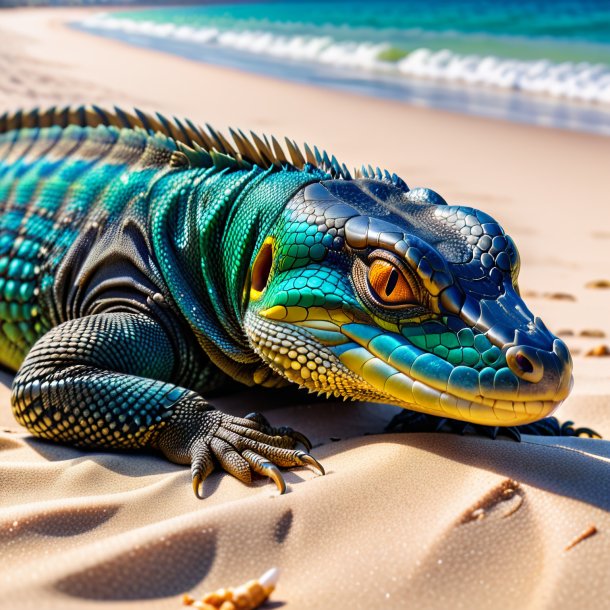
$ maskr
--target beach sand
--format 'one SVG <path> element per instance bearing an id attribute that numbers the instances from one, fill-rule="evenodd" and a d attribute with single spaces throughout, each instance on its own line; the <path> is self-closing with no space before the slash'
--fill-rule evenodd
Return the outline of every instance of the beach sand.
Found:
<path id="1" fill-rule="evenodd" d="M 523 442 L 441 434 L 379 434 L 396 409 L 377 405 L 312 402 L 303 394 L 296 405 L 288 394 L 245 391 L 215 403 L 236 415 L 260 409 L 276 424 L 291 425 L 309 436 L 328 474 L 323 478 L 303 469 L 286 472 L 290 492 L 280 497 L 270 482 L 259 480 L 249 488 L 226 474 L 214 473 L 206 484 L 204 502 L 193 497 L 189 471 L 156 456 L 85 452 L 36 440 L 15 424 L 10 412 L 9 375 L 3 375 L 0 398 L 0 608 L 181 608 L 180 595 L 239 584 L 277 565 L 282 573 L 270 607 L 291 609 L 328 608 L 603 608 L 610 598 L 610 442 L 597 440 L 524 437 Z M 610 279 L 610 229 L 608 225 L 610 138 L 493 121 L 299 85 L 180 59 L 67 29 L 64 24 L 85 14 L 81 10 L 6 10 L 0 13 L 0 109 L 83 103 L 133 105 L 223 127 L 230 125 L 293 138 L 326 148 L 349 166 L 372 163 L 399 173 L 410 185 L 434 188 L 450 202 L 477 206 L 499 219 L 518 244 L 522 258 L 521 289 L 530 308 L 567 341 L 574 357 L 575 390 L 556 415 L 610 436 L 610 359 L 584 356 L 593 347 L 610 343 L 610 290 L 587 287 L 590 282 Z M 597 532 L 567 547 L 593 527 Z"/>

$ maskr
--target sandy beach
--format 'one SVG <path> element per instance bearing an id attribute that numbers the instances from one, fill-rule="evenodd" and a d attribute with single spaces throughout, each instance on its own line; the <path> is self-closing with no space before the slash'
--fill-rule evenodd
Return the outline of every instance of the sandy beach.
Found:
<path id="1" fill-rule="evenodd" d="M 289 425 L 308 435 L 328 474 L 323 478 L 303 469 L 285 473 L 290 492 L 279 497 L 272 484 L 261 480 L 248 487 L 226 474 L 214 473 L 206 485 L 206 500 L 198 501 L 191 491 L 189 471 L 156 456 L 85 452 L 36 440 L 12 420 L 9 397 L 10 375 L 1 375 L 0 398 L 0 608 L 181 608 L 181 593 L 199 594 L 222 586 L 237 585 L 277 565 L 282 573 L 270 607 L 291 609 L 326 608 L 603 608 L 610 598 L 610 441 L 527 437 L 521 442 L 442 434 L 380 434 L 396 409 L 378 405 L 308 402 L 304 393 L 296 405 L 286 393 L 243 392 L 214 403 L 235 415 L 262 409 L 273 423 Z M 223 128 L 230 125 L 325 147 L 349 167 L 371 163 L 398 173 L 411 186 L 427 186 L 441 193 L 448 202 L 477 206 L 498 219 L 515 240 L 523 260 L 519 286 L 531 310 L 567 342 L 574 358 L 574 391 L 556 415 L 610 437 L 610 357 L 586 356 L 597 347 L 610 344 L 610 289 L 593 287 L 601 280 L 610 281 L 610 228 L 608 221 L 610 138 L 471 117 L 286 82 L 191 61 L 70 30 L 65 24 L 83 17 L 87 11 L 37 9 L 0 11 L 0 112 L 23 107 L 92 103 L 154 110 Z"/>

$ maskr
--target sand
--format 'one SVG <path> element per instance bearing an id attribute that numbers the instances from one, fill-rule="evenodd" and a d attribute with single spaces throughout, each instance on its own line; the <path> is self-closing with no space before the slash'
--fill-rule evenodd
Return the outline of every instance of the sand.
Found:
<path id="1" fill-rule="evenodd" d="M 36 440 L 14 422 L 10 412 L 8 375 L 3 375 L 0 396 L 0 608 L 181 608 L 180 595 L 241 583 L 276 565 L 282 572 L 271 607 L 291 609 L 326 608 L 600 608 L 609 603 L 610 515 L 610 443 L 604 440 L 524 438 L 523 443 L 439 434 L 380 435 L 394 407 L 297 401 L 285 394 L 243 392 L 216 403 L 236 415 L 262 409 L 274 423 L 290 425 L 309 435 L 328 474 L 324 478 L 302 469 L 286 473 L 290 493 L 280 497 L 269 482 L 259 480 L 249 488 L 224 473 L 210 476 L 204 502 L 194 499 L 187 470 L 156 456 L 85 452 Z M 328 148 L 349 166 L 369 162 L 397 171 L 412 186 L 429 186 L 451 201 L 482 208 L 500 220 L 519 246 L 522 258 L 521 289 L 531 309 L 566 340 L 575 358 L 575 388 L 557 414 L 610 436 L 610 359 L 584 356 L 594 346 L 610 343 L 610 290 L 587 288 L 588 282 L 610 278 L 610 232 L 608 221 L 610 138 L 493 121 L 294 84 L 189 61 L 68 30 L 64 24 L 85 14 L 73 9 L 0 12 L 0 109 L 88 102 L 143 107 L 223 127 L 229 125 L 292 137 Z M 594 526 L 596 533 L 565 549 Z"/>

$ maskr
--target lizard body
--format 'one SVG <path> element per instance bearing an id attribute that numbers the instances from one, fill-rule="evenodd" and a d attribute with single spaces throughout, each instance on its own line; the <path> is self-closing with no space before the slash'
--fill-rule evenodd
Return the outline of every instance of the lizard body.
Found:
<path id="1" fill-rule="evenodd" d="M 291 381 L 310 390 L 352 399 L 393 403 L 424 414 L 494 427 L 528 424 L 546 417 L 567 397 L 571 386 L 571 362 L 567 347 L 530 313 L 517 292 L 519 257 L 513 241 L 490 216 L 472 208 L 449 205 L 430 189 L 410 189 L 399 177 L 366 167 L 355 177 L 329 155 L 286 141 L 287 155 L 277 141 L 232 132 L 234 145 L 213 129 L 142 113 L 108 112 L 95 107 L 4 115 L 0 120 L 0 364 L 16 371 L 11 400 L 16 418 L 37 436 L 89 448 L 159 449 L 172 461 L 191 464 L 196 494 L 216 463 L 245 482 L 253 470 L 273 478 L 282 491 L 285 487 L 277 466 L 311 465 L 322 470 L 314 458 L 294 445 L 307 439 L 288 428 L 272 428 L 263 417 L 234 418 L 211 408 L 203 397 L 228 380 L 274 387 Z"/>

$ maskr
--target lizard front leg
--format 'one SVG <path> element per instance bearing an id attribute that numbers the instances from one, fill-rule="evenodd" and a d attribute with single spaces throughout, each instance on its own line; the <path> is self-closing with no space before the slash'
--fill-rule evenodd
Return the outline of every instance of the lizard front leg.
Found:
<path id="1" fill-rule="evenodd" d="M 244 418 L 233 417 L 214 409 L 198 394 L 171 381 L 179 378 L 179 356 L 162 325 L 142 313 L 104 313 L 69 321 L 52 329 L 35 344 L 16 375 L 12 390 L 12 407 L 17 420 L 37 436 L 88 448 L 159 449 L 172 462 L 191 465 L 194 491 L 201 498 L 203 481 L 212 471 L 216 463 L 243 482 L 251 482 L 252 470 L 272 478 L 283 493 L 285 484 L 278 467 L 311 465 L 324 472 L 312 455 L 294 448 L 297 441 L 305 441 L 309 451 L 310 446 L 304 437 L 288 428 L 274 429 L 260 416 Z"/>

